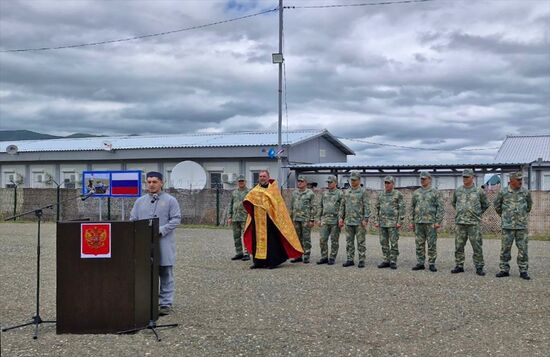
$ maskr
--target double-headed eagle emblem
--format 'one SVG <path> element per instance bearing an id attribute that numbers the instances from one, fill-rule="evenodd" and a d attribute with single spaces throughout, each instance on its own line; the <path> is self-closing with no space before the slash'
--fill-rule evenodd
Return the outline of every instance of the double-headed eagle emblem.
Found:
<path id="1" fill-rule="evenodd" d="M 85 239 L 88 246 L 89 247 L 96 250 L 101 248 L 105 246 L 105 244 L 107 237 L 107 232 L 105 229 L 101 229 L 97 227 L 93 227 L 85 232 Z"/>

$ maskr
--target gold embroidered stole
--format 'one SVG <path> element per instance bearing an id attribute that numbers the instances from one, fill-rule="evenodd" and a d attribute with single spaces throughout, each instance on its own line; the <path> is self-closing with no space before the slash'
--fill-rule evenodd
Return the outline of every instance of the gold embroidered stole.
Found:
<path id="1" fill-rule="evenodd" d="M 271 219 L 277 228 L 282 238 L 286 240 L 293 248 L 300 252 L 304 252 L 302 248 L 288 212 L 287 208 L 280 192 L 276 180 L 266 188 L 256 185 L 247 195 L 244 199 L 254 205 L 254 220 L 255 226 L 256 248 L 254 256 L 257 259 L 267 259 L 267 216 Z M 249 214 L 246 221 L 245 232 L 251 223 L 251 218 Z"/>

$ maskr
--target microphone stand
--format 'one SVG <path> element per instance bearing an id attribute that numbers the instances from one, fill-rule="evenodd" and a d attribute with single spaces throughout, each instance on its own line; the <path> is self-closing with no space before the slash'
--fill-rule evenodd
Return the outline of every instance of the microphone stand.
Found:
<path id="1" fill-rule="evenodd" d="M 162 341 L 156 330 L 158 328 L 168 328 L 177 327 L 178 323 L 171 324 L 157 325 L 154 316 L 154 294 L 153 290 L 154 286 L 154 278 L 159 279 L 154 274 L 156 246 L 157 235 L 154 233 L 158 231 L 158 218 L 156 219 L 149 219 L 149 227 L 151 227 L 150 250 L 150 292 L 149 321 L 147 325 L 145 326 L 118 332 L 118 334 L 127 334 L 136 332 L 147 329 L 151 330 L 154 334 L 158 342 Z"/>
<path id="2" fill-rule="evenodd" d="M 38 335 L 38 326 L 43 323 L 56 323 L 56 320 L 43 320 L 40 314 L 40 255 L 41 249 L 40 245 L 41 239 L 41 222 L 44 209 L 52 209 L 60 204 L 73 199 L 77 197 L 72 197 L 72 198 L 59 202 L 38 208 L 16 215 L 6 218 L 5 221 L 11 220 L 20 217 L 34 213 L 37 218 L 37 247 L 36 251 L 37 261 L 36 288 L 36 312 L 29 322 L 9 327 L 2 328 L 1 331 L 3 332 L 30 325 L 35 325 L 35 330 L 33 335 L 33 339 L 37 339 Z M 87 196 L 79 196 L 84 200 L 92 196 L 94 192 L 90 192 Z"/>

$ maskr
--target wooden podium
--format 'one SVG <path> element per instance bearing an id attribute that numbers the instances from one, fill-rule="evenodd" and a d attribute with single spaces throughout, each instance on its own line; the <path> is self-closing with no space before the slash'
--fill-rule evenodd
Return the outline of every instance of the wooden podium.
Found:
<path id="1" fill-rule="evenodd" d="M 70 333 L 80 334 L 97 333 L 112 333 L 144 326 L 150 321 L 150 305 L 152 308 L 154 321 L 158 320 L 158 273 L 159 251 L 158 218 L 129 222 L 57 222 L 57 301 L 56 305 L 57 319 L 57 334 Z M 82 253 L 82 244 L 86 244 L 81 229 L 86 233 L 92 224 L 97 224 L 102 229 L 108 225 L 110 229 L 110 257 L 95 257 Z M 154 245 L 154 259 L 151 265 L 151 249 Z M 93 243 L 94 236 L 88 234 L 87 238 Z M 153 271 L 153 278 L 151 283 L 151 266 Z M 151 306 L 151 287 L 153 290 Z"/>

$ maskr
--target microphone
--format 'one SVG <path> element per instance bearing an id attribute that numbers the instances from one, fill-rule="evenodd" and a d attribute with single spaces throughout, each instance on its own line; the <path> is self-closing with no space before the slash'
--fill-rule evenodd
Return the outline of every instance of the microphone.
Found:
<path id="1" fill-rule="evenodd" d="M 151 203 L 155 203 L 155 200 L 156 202 L 159 198 L 159 195 L 156 193 L 152 195 Z"/>

